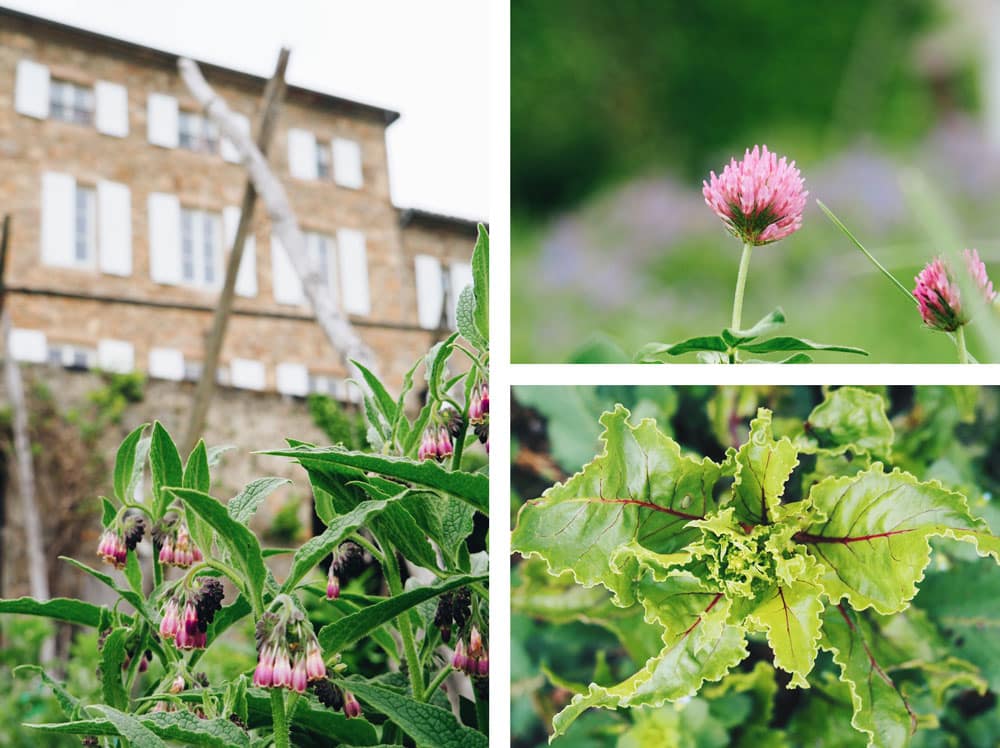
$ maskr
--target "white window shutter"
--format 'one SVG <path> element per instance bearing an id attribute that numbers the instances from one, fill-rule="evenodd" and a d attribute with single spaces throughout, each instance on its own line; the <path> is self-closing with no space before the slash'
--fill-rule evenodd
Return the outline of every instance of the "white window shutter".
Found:
<path id="1" fill-rule="evenodd" d="M 185 372 L 184 356 L 180 350 L 172 348 L 154 347 L 149 352 L 149 373 L 151 377 L 176 381 L 183 380 Z"/>
<path id="2" fill-rule="evenodd" d="M 302 179 L 317 179 L 317 168 L 316 143 L 314 134 L 308 131 L 292 128 L 287 131 L 289 169 L 291 176 Z"/>
<path id="3" fill-rule="evenodd" d="M 265 369 L 262 362 L 248 359 L 235 358 L 230 361 L 230 382 L 233 387 L 254 390 L 263 390 L 265 386 Z"/>
<path id="4" fill-rule="evenodd" d="M 97 81 L 94 89 L 95 93 L 96 113 L 95 117 L 97 130 L 104 134 L 116 137 L 123 138 L 129 134 L 129 119 L 127 91 L 124 86 L 106 81 Z"/>
<path id="5" fill-rule="evenodd" d="M 44 332 L 37 330 L 13 328 L 10 333 L 10 348 L 13 358 L 18 361 L 34 363 L 46 363 L 48 356 L 48 349 L 46 336 Z"/>
<path id="6" fill-rule="evenodd" d="M 130 190 L 126 185 L 102 180 L 97 184 L 98 212 L 99 265 L 102 272 L 115 275 L 128 276 L 132 274 L 132 234 Z"/>
<path id="7" fill-rule="evenodd" d="M 49 115 L 49 95 L 50 75 L 48 67 L 30 60 L 23 59 L 18 62 L 17 67 L 15 90 L 15 110 L 20 114 L 40 119 L 46 119 Z"/>
<path id="8" fill-rule="evenodd" d="M 222 157 L 227 161 L 233 163 L 239 163 L 241 160 L 239 153 L 233 144 L 227 138 L 222 137 L 220 143 L 220 149 Z M 242 131 L 249 134 L 251 129 L 249 119 L 245 116 L 238 113 L 234 113 L 237 122 Z"/>
<path id="9" fill-rule="evenodd" d="M 440 261 L 436 258 L 428 255 L 416 255 L 415 260 L 415 268 L 418 311 L 418 321 L 420 326 L 425 329 L 437 329 L 440 324 L 444 299 L 443 294 L 442 270 Z"/>
<path id="10" fill-rule="evenodd" d="M 248 233 L 245 240 L 243 253 L 235 284 L 235 294 L 246 297 L 255 297 L 257 293 L 256 262 L 255 257 L 255 238 L 252 233 Z M 240 208 L 233 206 L 227 206 L 223 211 L 223 218 L 225 233 L 225 242 L 227 250 L 231 252 L 241 213 Z"/>
<path id="11" fill-rule="evenodd" d="M 98 360 L 98 367 L 103 370 L 118 373 L 128 373 L 134 369 L 134 348 L 132 344 L 126 341 L 110 339 L 101 339 L 98 344 L 97 356 Z"/>
<path id="12" fill-rule="evenodd" d="M 148 201 L 149 245 L 149 263 L 151 279 L 162 284 L 176 285 L 180 283 L 180 204 L 177 196 L 161 193 L 150 193 Z"/>
<path id="13" fill-rule="evenodd" d="M 309 386 L 308 368 L 304 365 L 297 363 L 279 363 L 276 368 L 276 381 L 278 393 L 296 396 L 304 396 L 308 394 Z"/>
<path id="14" fill-rule="evenodd" d="M 283 246 L 278 238 L 272 234 L 271 241 L 272 275 L 272 284 L 275 301 L 282 304 L 299 305 L 305 301 L 301 282 Z"/>
<path id="15" fill-rule="evenodd" d="M 457 303 L 460 295 L 465 287 L 473 283 L 473 278 L 470 264 L 462 262 L 452 262 L 449 268 L 449 278 L 451 293 L 451 297 L 448 302 L 448 307 L 449 323 L 452 328 L 456 328 L 456 319 Z"/>
<path id="16" fill-rule="evenodd" d="M 360 144 L 354 141 L 336 137 L 332 142 L 332 151 L 334 175 L 334 180 L 338 185 L 359 190 L 363 185 L 363 174 L 361 149 Z"/>
<path id="17" fill-rule="evenodd" d="M 56 266 L 69 267 L 74 265 L 75 198 L 76 184 L 73 177 L 66 174 L 45 171 L 42 176 L 41 241 L 41 257 L 44 264 Z"/>
<path id="18" fill-rule="evenodd" d="M 350 229 L 339 229 L 337 236 L 337 254 L 339 261 L 339 274 L 341 281 L 341 289 L 344 311 L 351 314 L 366 315 L 370 313 L 370 298 L 365 239 L 363 232 Z"/>
<path id="19" fill-rule="evenodd" d="M 156 93 L 151 93 L 148 97 L 147 115 L 148 119 L 148 139 L 150 143 L 169 148 L 176 148 L 178 144 L 179 131 L 178 122 L 178 103 L 175 97 Z"/>

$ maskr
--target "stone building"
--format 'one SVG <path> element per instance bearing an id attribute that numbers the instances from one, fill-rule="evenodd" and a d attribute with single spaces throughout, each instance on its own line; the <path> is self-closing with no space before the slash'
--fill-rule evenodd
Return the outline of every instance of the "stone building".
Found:
<path id="1" fill-rule="evenodd" d="M 246 179 L 232 147 L 203 116 L 177 74 L 176 55 L 0 8 L 0 212 L 12 216 L 12 234 L 4 282 L 13 325 L 13 351 L 20 361 L 109 370 L 139 370 L 165 380 L 196 379 Z M 394 207 L 390 198 L 385 131 L 398 117 L 397 112 L 289 85 L 269 158 L 285 185 L 314 259 L 325 270 L 328 286 L 375 355 L 381 372 L 392 384 L 453 322 L 454 299 L 470 278 L 469 259 L 475 238 L 475 223 Z M 296 395 L 319 392 L 350 400 L 345 369 L 304 302 L 301 286 L 282 247 L 271 236 L 265 212 L 259 203 L 236 285 L 237 295 L 220 363 L 220 383 L 234 387 Z M 248 124 L 257 116 L 265 80 L 252 75 L 203 63 L 207 81 Z"/>
<path id="2" fill-rule="evenodd" d="M 0 217 L 10 214 L 12 227 L 3 284 L 12 324 L 12 353 L 23 362 L 29 396 L 42 385 L 60 414 L 84 408 L 103 380 L 94 371 L 143 371 L 149 378 L 143 401 L 130 405 L 94 448 L 109 467 L 119 442 L 135 425 L 157 419 L 179 438 L 193 392 L 247 175 L 229 145 L 207 122 L 177 76 L 177 56 L 0 7 Z M 477 224 L 391 204 L 385 133 L 399 115 L 393 111 L 289 85 L 268 156 L 283 181 L 314 258 L 326 271 L 329 288 L 372 351 L 391 389 L 399 386 L 403 373 L 454 325 L 454 299 L 470 278 L 469 262 Z M 345 384 L 346 370 L 303 301 L 301 286 L 281 246 L 271 238 L 265 210 L 259 203 L 237 281 L 234 307 L 220 361 L 220 388 L 203 433 L 208 445 L 233 445 L 213 475 L 213 494 L 228 499 L 253 477 L 277 474 L 295 482 L 274 493 L 256 515 L 256 526 L 266 528 L 281 507 L 297 503 L 305 529 L 310 521 L 308 481 L 292 461 L 253 453 L 282 445 L 286 436 L 321 443 L 324 439 L 300 397 L 314 391 L 351 401 L 356 389 Z M 87 461 L 71 429 L 43 447 L 56 452 L 61 472 L 35 461 L 53 594 L 77 594 L 81 576 L 62 573 L 54 552 L 91 555 L 99 533 L 91 514 L 68 510 L 112 488 L 71 485 L 59 478 Z M 0 597 L 27 594 L 21 520 L 9 478 L 13 465 L 0 444 Z M 248 123 L 256 120 L 265 79 L 202 63 L 205 78 Z"/>

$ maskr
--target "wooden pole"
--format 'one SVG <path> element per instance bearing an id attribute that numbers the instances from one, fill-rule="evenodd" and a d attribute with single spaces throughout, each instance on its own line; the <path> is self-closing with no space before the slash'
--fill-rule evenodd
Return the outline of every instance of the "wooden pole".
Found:
<path id="1" fill-rule="evenodd" d="M 245 240 L 250 231 L 258 193 L 248 177 L 243 195 L 240 218 L 228 261 L 224 284 L 214 313 L 212 327 L 206 338 L 202 372 L 198 382 L 186 432 L 182 445 L 183 454 L 187 454 L 194 448 L 202 434 L 216 384 L 219 357 L 225 336 L 234 296 L 236 280 L 243 255 Z M 267 84 L 263 96 L 263 107 L 261 116 L 257 124 L 256 145 L 265 157 L 274 133 L 285 91 L 285 74 L 290 53 L 289 49 L 281 48 L 274 74 Z"/>
<path id="2" fill-rule="evenodd" d="M 36 500 L 35 479 L 29 429 L 28 414 L 20 369 L 11 351 L 11 325 L 9 313 L 5 306 L 5 273 L 10 233 L 10 216 L 5 216 L 0 239 L 0 324 L 2 330 L 5 378 L 12 411 L 12 430 L 24 529 L 25 557 L 28 567 L 30 593 L 36 600 L 45 601 L 51 597 L 47 574 L 47 564 L 44 552 L 44 538 Z M 41 656 L 44 663 L 54 657 L 54 641 L 50 636 L 42 644 Z"/>

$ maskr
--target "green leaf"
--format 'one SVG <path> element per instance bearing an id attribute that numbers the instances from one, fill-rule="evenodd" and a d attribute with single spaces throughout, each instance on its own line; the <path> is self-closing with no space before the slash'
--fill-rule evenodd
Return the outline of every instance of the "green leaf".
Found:
<path id="1" fill-rule="evenodd" d="M 441 402 L 444 398 L 445 393 L 441 389 L 442 380 L 447 374 L 446 364 L 451 354 L 453 345 L 458 336 L 457 332 L 451 334 L 448 338 L 434 345 L 427 353 L 425 359 L 425 374 L 428 387 L 428 404 L 432 405 Z"/>
<path id="2" fill-rule="evenodd" d="M 867 356 L 867 352 L 862 349 L 854 347 L 818 343 L 805 339 L 787 336 L 779 336 L 756 343 L 744 343 L 739 346 L 741 350 L 753 353 L 763 353 L 797 351 L 835 351 Z"/>
<path id="3" fill-rule="evenodd" d="M 747 621 L 758 630 L 764 630 L 774 655 L 774 664 L 792 675 L 789 687 L 809 688 L 806 677 L 811 671 L 818 651 L 823 605 L 821 598 L 822 589 L 813 582 L 799 580 L 789 584 L 780 584 L 762 600 L 747 616 Z"/>
<path id="4" fill-rule="evenodd" d="M 28 596 L 14 599 L 0 599 L 0 613 L 31 615 L 50 618 L 71 623 L 93 627 L 101 627 L 109 615 L 107 608 L 98 606 L 75 599 L 63 598 L 55 598 L 42 602 Z"/>
<path id="5" fill-rule="evenodd" d="M 241 748 L 250 746 L 250 738 L 245 732 L 227 718 L 221 717 L 211 719 L 201 718 L 189 711 L 180 710 L 175 712 L 151 712 L 140 717 L 142 724 L 163 739 L 182 742 L 189 745 L 206 746 L 213 748 Z"/>
<path id="6" fill-rule="evenodd" d="M 478 511 L 489 514 L 489 478 L 482 474 L 448 470 L 434 461 L 416 461 L 406 458 L 381 456 L 359 451 L 346 450 L 340 447 L 299 447 L 294 449 L 270 451 L 263 453 L 297 459 L 305 467 L 347 467 L 370 472 L 448 493 L 471 504 Z"/>
<path id="7" fill-rule="evenodd" d="M 847 449 L 866 452 L 876 459 L 889 460 L 895 433 L 886 413 L 886 401 L 881 395 L 855 387 L 842 387 L 827 394 L 824 400 L 811 413 L 805 423 L 805 433 L 798 438 L 796 444 L 800 450 L 813 452 L 821 449 L 839 453 Z"/>
<path id="8" fill-rule="evenodd" d="M 436 552 L 427 539 L 427 534 L 414 516 L 400 500 L 391 504 L 371 522 L 370 528 L 380 543 L 388 541 L 405 557 L 414 564 L 430 569 L 437 568 L 438 562 Z M 390 483 L 386 490 L 370 481 L 356 483 L 363 490 L 374 499 L 379 500 L 401 499 L 413 495 L 414 491 L 410 489 L 398 490 L 398 485 Z"/>
<path id="9" fill-rule="evenodd" d="M 488 342 L 483 339 L 476 325 L 475 319 L 477 304 L 474 288 L 470 285 L 465 287 L 460 293 L 456 307 L 456 325 L 458 333 L 477 349 L 481 351 L 488 350 Z"/>
<path id="10" fill-rule="evenodd" d="M 832 606 L 826 611 L 823 618 L 823 636 L 820 646 L 833 654 L 834 662 L 840 666 L 840 678 L 849 685 L 854 712 L 851 725 L 869 736 L 869 746 L 876 748 L 896 748 L 907 744 L 917 726 L 916 717 L 902 693 L 872 654 L 872 635 L 870 627 L 858 616 L 854 616 L 839 606 Z"/>
<path id="11" fill-rule="evenodd" d="M 520 511 L 511 546 L 523 555 L 543 558 L 554 575 L 570 571 L 583 586 L 602 584 L 614 593 L 621 605 L 632 601 L 632 581 L 623 569 L 612 568 L 610 558 L 615 550 L 634 541 L 656 553 L 668 553 L 676 550 L 700 534 L 688 524 L 703 517 L 715 508 L 713 489 L 721 474 L 721 467 L 708 459 L 699 460 L 682 455 L 678 444 L 658 430 L 653 419 L 644 419 L 636 427 L 628 423 L 629 411 L 619 405 L 613 413 L 605 413 L 600 420 L 605 429 L 602 438 L 604 452 L 570 479 L 547 490 L 540 499 L 527 502 Z"/>
<path id="12" fill-rule="evenodd" d="M 796 540 L 805 545 L 826 570 L 821 583 L 833 603 L 845 598 L 858 611 L 872 606 L 878 613 L 889 614 L 903 610 L 916 593 L 916 582 L 921 579 L 930 559 L 930 536 L 945 536 L 975 544 L 980 555 L 1000 556 L 1000 540 L 989 533 L 984 522 L 971 517 L 964 496 L 944 489 L 938 482 L 921 483 L 912 475 L 896 470 L 886 474 L 881 463 L 875 463 L 870 469 L 852 477 L 827 479 L 813 486 L 808 498 L 824 516 L 796 535 Z"/>
<path id="13" fill-rule="evenodd" d="M 124 709 L 128 703 L 128 698 L 122 678 L 124 661 L 126 656 L 125 641 L 128 634 L 127 630 L 123 628 L 115 628 L 105 639 L 101 652 L 100 671 L 103 697 L 105 702 L 116 709 Z"/>
<path id="14" fill-rule="evenodd" d="M 314 697 L 306 697 L 298 700 L 294 716 L 294 727 L 296 732 L 303 731 L 319 745 L 331 745 L 375 746 L 378 742 L 375 730 L 371 723 L 364 719 L 348 719 L 343 714 L 322 706 Z M 248 707 L 248 727 L 271 729 L 272 723 L 271 703 L 268 689 L 248 688 L 246 696 Z"/>
<path id="15" fill-rule="evenodd" d="M 352 360 L 351 362 L 361 373 L 368 386 L 380 413 L 387 424 L 391 424 L 396 420 L 397 412 L 397 407 L 395 402 L 389 394 L 380 380 L 368 369 L 357 361 Z"/>
<path id="16" fill-rule="evenodd" d="M 43 733 L 106 736 L 120 735 L 114 724 L 105 719 L 90 719 L 58 723 L 24 723 L 26 727 L 37 730 Z"/>
<path id="17" fill-rule="evenodd" d="M 410 491 L 403 501 L 403 505 L 425 535 L 429 537 L 437 544 L 445 558 L 453 564 L 457 562 L 457 554 L 474 528 L 474 511 L 470 505 L 446 495 L 424 491 Z"/>
<path id="18" fill-rule="evenodd" d="M 227 452 L 236 449 L 235 445 L 219 445 L 208 448 L 207 453 L 207 457 L 209 468 L 214 468 L 220 463 L 222 455 Z"/>
<path id="19" fill-rule="evenodd" d="M 81 701 L 68 692 L 63 685 L 51 678 L 41 666 L 31 664 L 17 665 L 12 670 L 13 674 L 31 673 L 39 676 L 45 684 L 49 686 L 66 717 L 72 719 L 78 712 L 81 706 Z"/>
<path id="20" fill-rule="evenodd" d="M 114 486 L 115 494 L 120 501 L 131 501 L 131 495 L 129 491 L 129 485 L 136 467 L 137 445 L 148 424 L 144 423 L 129 434 L 122 442 L 117 452 L 114 473 Z"/>
<path id="21" fill-rule="evenodd" d="M 488 739 L 486 735 L 457 721 L 452 712 L 430 704 L 419 702 L 396 691 L 359 678 L 352 678 L 336 681 L 343 687 L 351 691 L 361 700 L 396 724 L 420 746 L 434 746 L 438 748 L 488 748 Z"/>
<path id="22" fill-rule="evenodd" d="M 258 604 L 267 576 L 267 572 L 257 538 L 245 525 L 231 518 L 224 505 L 210 495 L 195 490 L 176 487 L 166 487 L 163 492 L 173 495 L 194 511 L 215 530 L 218 542 L 228 548 L 238 569 L 244 573 L 248 591 Z"/>
<path id="23" fill-rule="evenodd" d="M 146 618 L 151 621 L 155 619 L 143 595 L 132 590 L 122 587 L 111 577 L 75 559 L 61 555 L 59 558 L 102 582 L 130 604 Z"/>
<path id="24" fill-rule="evenodd" d="M 249 603 L 243 595 L 239 595 L 235 601 L 231 604 L 222 608 L 216 615 L 209 627 L 207 634 L 208 641 L 212 642 L 230 627 L 251 613 L 251 608 Z"/>
<path id="25" fill-rule="evenodd" d="M 734 347 L 772 332 L 782 326 L 786 320 L 783 310 L 778 307 L 760 320 L 750 328 L 745 330 L 737 330 L 727 327 L 722 333 L 722 337 L 729 346 Z"/>
<path id="26" fill-rule="evenodd" d="M 183 472 L 182 484 L 184 488 L 188 488 L 208 493 L 211 487 L 211 480 L 208 462 L 207 450 L 203 439 L 199 440 L 188 459 Z"/>
<path id="27" fill-rule="evenodd" d="M 473 286 L 476 302 L 474 319 L 475 327 L 479 333 L 481 341 L 487 345 L 479 349 L 485 353 L 488 349 L 488 342 L 490 338 L 489 319 L 489 254 L 489 234 L 484 224 L 479 224 L 477 241 L 473 251 L 472 261 Z"/>
<path id="28" fill-rule="evenodd" d="M 133 552 L 127 554 L 124 574 L 132 591 L 139 595 L 144 595 L 142 581 L 142 570 L 138 560 L 138 554 Z"/>
<path id="29" fill-rule="evenodd" d="M 105 529 L 112 523 L 117 515 L 117 507 L 106 497 L 101 496 L 102 506 L 102 525 Z"/>
<path id="30" fill-rule="evenodd" d="M 471 584 L 488 582 L 489 575 L 453 577 L 431 586 L 417 588 L 366 607 L 322 628 L 318 635 L 321 644 L 326 652 L 339 652 L 367 635 L 373 630 L 397 617 L 401 614 L 425 601 L 430 600 L 448 591 Z"/>
<path id="31" fill-rule="evenodd" d="M 256 512 L 260 505 L 273 491 L 282 486 L 292 482 L 288 479 L 276 477 L 265 477 L 256 479 L 247 484 L 239 494 L 229 500 L 226 506 L 231 518 L 240 523 L 247 524 Z"/>
<path id="32" fill-rule="evenodd" d="M 393 502 L 398 500 L 401 495 L 387 499 L 363 502 L 350 511 L 333 518 L 324 532 L 320 535 L 312 538 L 302 545 L 295 554 L 288 576 L 282 587 L 282 592 L 289 592 L 325 557 L 359 527 L 365 524 L 369 518 L 383 511 Z"/>
<path id="33" fill-rule="evenodd" d="M 149 454 L 153 488 L 153 510 L 154 518 L 162 518 L 171 497 L 163 490 L 169 486 L 181 486 L 183 482 L 183 473 L 181 459 L 175 444 L 168 433 L 158 421 L 154 423 Z"/>
<path id="34" fill-rule="evenodd" d="M 636 355 L 636 362 L 641 363 L 658 363 L 663 361 L 665 356 L 675 357 L 687 353 L 705 351 L 725 353 L 730 349 L 722 336 L 703 336 L 691 338 L 676 344 L 652 343 L 643 346 Z"/>
<path id="35" fill-rule="evenodd" d="M 627 680 L 610 688 L 591 683 L 587 693 L 574 696 L 570 704 L 553 718 L 554 736 L 563 735 L 575 719 L 588 708 L 609 708 L 657 706 L 693 695 L 707 681 L 718 681 L 734 666 L 747 656 L 745 636 L 740 627 L 725 625 L 726 605 L 720 594 L 718 605 L 703 611 L 701 616 L 691 628 L 666 642 L 661 653 L 649 661 L 644 668 Z M 711 630 L 712 635 L 701 635 L 704 628 Z"/>
<path id="36" fill-rule="evenodd" d="M 735 457 L 737 467 L 733 489 L 733 499 L 737 518 L 749 524 L 767 524 L 773 520 L 776 510 L 780 506 L 786 482 L 798 464 L 797 451 L 790 440 L 784 437 L 777 441 L 773 438 L 771 411 L 760 407 L 755 419 L 751 422 L 749 438 L 738 450 Z"/>
<path id="37" fill-rule="evenodd" d="M 115 728 L 118 734 L 127 740 L 132 748 L 167 748 L 166 744 L 158 736 L 135 717 L 106 705 L 95 705 L 87 708 L 91 711 L 95 711 L 104 716 Z"/>

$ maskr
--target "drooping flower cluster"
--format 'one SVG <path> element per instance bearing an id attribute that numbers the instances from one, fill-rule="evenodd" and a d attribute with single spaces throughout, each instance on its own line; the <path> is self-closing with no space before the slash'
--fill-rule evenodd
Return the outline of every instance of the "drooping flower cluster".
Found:
<path id="1" fill-rule="evenodd" d="M 143 516 L 136 514 L 127 514 L 121 521 L 117 520 L 105 530 L 101 537 L 96 554 L 104 561 L 119 569 L 125 566 L 128 551 L 133 551 L 141 540 L 145 532 L 145 522 Z"/>
<path id="2" fill-rule="evenodd" d="M 256 636 L 258 659 L 253 678 L 254 685 L 267 688 L 285 688 L 303 694 L 309 683 L 327 678 L 327 670 L 318 641 L 311 627 L 300 611 L 285 606 L 278 612 L 266 612 L 256 626 Z"/>
<path id="3" fill-rule="evenodd" d="M 452 667 L 471 676 L 477 676 L 484 677 L 488 675 L 489 669 L 489 659 L 488 650 L 477 627 L 473 624 L 467 640 L 461 639 L 457 642 L 452 660 Z"/>
<path id="4" fill-rule="evenodd" d="M 355 697 L 351 692 L 343 690 L 328 679 L 324 678 L 311 684 L 316 697 L 324 706 L 336 710 L 342 709 L 346 718 L 355 718 L 361 715 L 361 706 Z"/>
<path id="5" fill-rule="evenodd" d="M 332 558 L 328 572 L 328 579 L 326 593 L 327 599 L 333 600 L 339 597 L 341 588 L 341 583 L 356 572 L 357 567 L 362 563 L 363 555 L 360 547 L 352 541 L 348 541 L 339 545 L 332 554 Z"/>
<path id="6" fill-rule="evenodd" d="M 435 627 L 439 629 L 442 640 L 446 644 L 450 641 L 453 624 L 461 632 L 465 627 L 471 615 L 471 593 L 467 587 L 463 587 L 455 592 L 445 592 L 439 598 L 434 620 Z"/>
<path id="7" fill-rule="evenodd" d="M 753 150 L 747 149 L 741 162 L 733 158 L 719 177 L 712 170 L 709 180 L 703 181 L 703 195 L 707 204 L 723 221 L 731 233 L 742 241 L 755 246 L 771 243 L 789 236 L 800 228 L 808 192 L 804 190 L 804 182 L 794 162 L 788 163 L 785 157 L 779 158 L 765 146 L 759 147 L 755 145 Z"/>
<path id="8" fill-rule="evenodd" d="M 433 459 L 442 461 L 451 456 L 454 451 L 453 439 L 455 438 L 452 428 L 454 410 L 449 408 L 449 412 L 442 411 L 440 419 L 429 424 L 424 432 L 418 452 L 418 459 L 423 460 Z M 460 415 L 458 420 L 460 429 Z"/>
<path id="9" fill-rule="evenodd" d="M 474 426 L 474 431 L 479 439 L 485 446 L 487 453 L 489 453 L 489 386 L 488 381 L 482 380 L 473 387 L 470 397 L 468 410 L 470 423 Z"/>
<path id="10" fill-rule="evenodd" d="M 967 305 L 963 305 L 959 284 L 950 265 L 943 258 L 938 257 L 924 267 L 915 279 L 916 284 L 913 294 L 918 302 L 921 316 L 927 327 L 952 333 L 970 321 L 971 313 Z M 976 250 L 964 249 L 963 254 L 969 275 L 973 283 L 982 293 L 987 302 L 993 302 L 996 297 L 992 282 L 988 278 L 985 266 Z"/>
<path id="11" fill-rule="evenodd" d="M 217 611 L 221 609 L 221 604 L 224 594 L 221 582 L 213 578 L 199 578 L 193 582 L 191 589 L 181 584 L 168 599 L 163 611 L 159 632 L 162 638 L 173 642 L 180 649 L 203 649 L 206 645 L 207 627 L 212 622 Z"/>
<path id="12" fill-rule="evenodd" d="M 203 560 L 203 555 L 191 538 L 188 526 L 182 517 L 175 512 L 168 512 L 153 530 L 154 541 L 160 546 L 159 559 L 161 564 L 185 568 Z"/>

